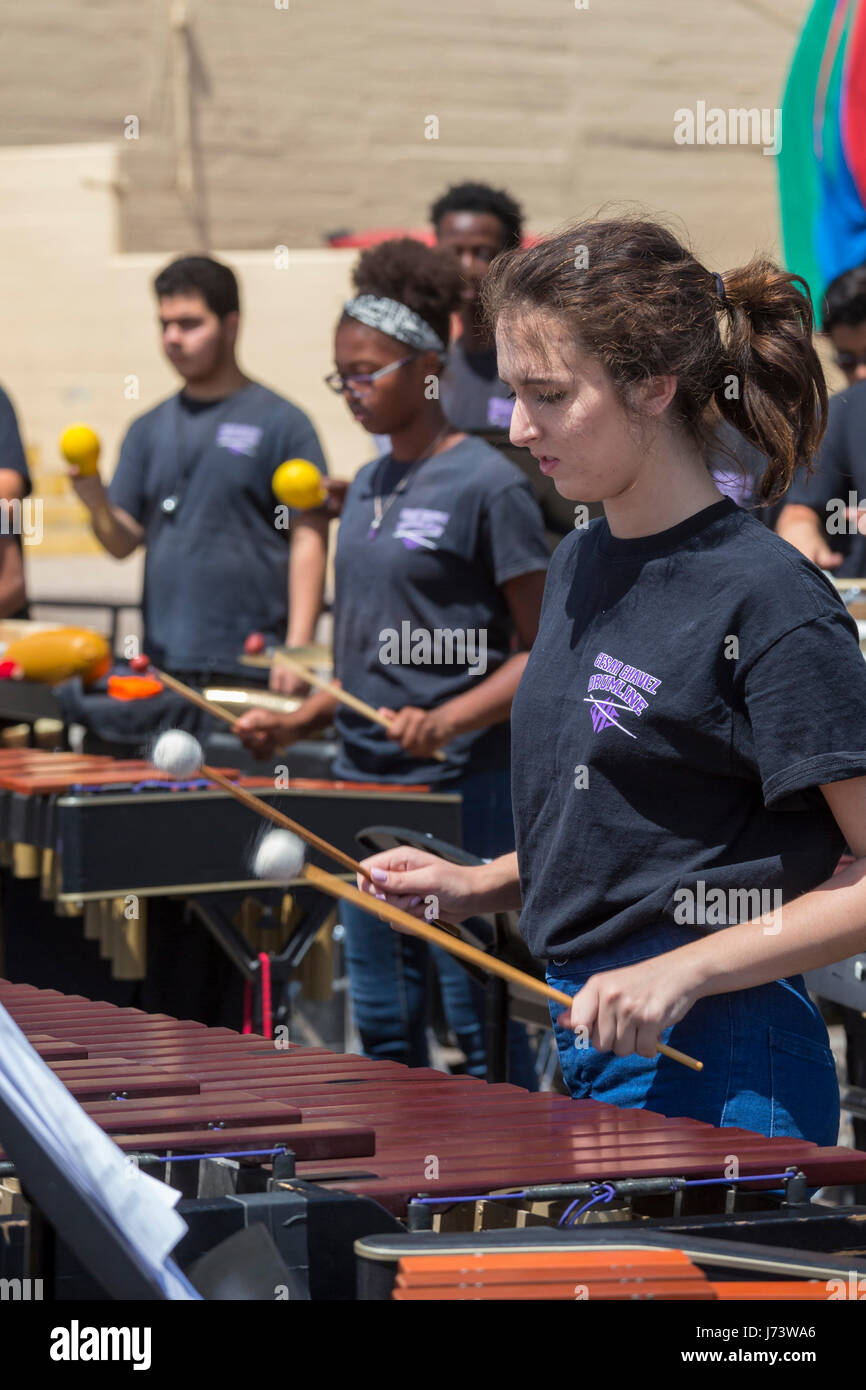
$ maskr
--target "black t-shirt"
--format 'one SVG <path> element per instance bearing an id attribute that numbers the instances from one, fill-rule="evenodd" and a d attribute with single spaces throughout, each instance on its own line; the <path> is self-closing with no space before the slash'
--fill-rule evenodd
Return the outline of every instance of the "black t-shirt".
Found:
<path id="1" fill-rule="evenodd" d="M 205 403 L 173 396 L 133 422 L 123 442 L 117 468 L 108 490 L 111 502 L 126 511 L 144 527 L 146 550 L 143 605 L 146 650 L 155 664 L 180 671 L 211 670 L 240 675 L 249 670 L 238 662 L 247 635 L 257 630 L 276 643 L 286 640 L 290 528 L 278 524 L 278 505 L 270 482 L 279 463 L 295 457 L 307 458 L 326 472 L 323 454 L 313 425 L 301 410 L 261 384 L 253 383 L 224 399 Z M 177 509 L 168 516 L 161 503 L 176 496 Z"/>
<path id="2" fill-rule="evenodd" d="M 513 625 L 501 586 L 511 578 L 546 569 L 549 557 L 541 516 L 527 483 L 518 470 L 487 444 L 470 437 L 420 464 L 403 491 L 384 509 L 407 469 L 388 455 L 361 468 L 348 491 L 340 521 L 335 567 L 335 672 L 347 690 L 375 707 L 398 709 L 409 704 L 430 710 L 469 690 L 500 667 L 510 654 Z M 410 758 L 376 725 L 342 705 L 335 719 L 343 743 L 334 767 L 337 775 L 356 779 L 368 776 L 406 783 L 450 781 L 465 772 L 507 765 L 508 723 L 458 736 L 446 747 L 447 763 Z M 384 520 L 372 538 L 376 495 L 381 499 Z"/>
<path id="3" fill-rule="evenodd" d="M 866 536 L 859 533 L 854 522 L 840 516 L 840 507 L 866 502 L 866 382 L 858 382 L 831 398 L 828 425 L 811 477 L 799 476 L 785 495 L 785 502 L 811 507 L 824 525 L 829 547 L 845 557 L 842 565 L 833 573 L 841 577 L 859 577 L 866 574 Z"/>
<path id="4" fill-rule="evenodd" d="M 726 498 L 663 533 L 635 539 L 614 539 L 604 518 L 561 542 L 551 562 L 539 631 L 512 710 L 512 788 L 523 903 L 521 929 L 538 957 L 575 957 L 663 921 L 687 922 L 683 889 L 691 890 L 697 932 L 758 916 L 830 877 L 844 843 L 818 785 L 866 774 L 866 668 L 853 622 L 832 585 L 813 564 Z M 716 888 L 725 896 L 722 916 L 708 895 Z M 770 895 L 754 910 L 752 890 Z"/>

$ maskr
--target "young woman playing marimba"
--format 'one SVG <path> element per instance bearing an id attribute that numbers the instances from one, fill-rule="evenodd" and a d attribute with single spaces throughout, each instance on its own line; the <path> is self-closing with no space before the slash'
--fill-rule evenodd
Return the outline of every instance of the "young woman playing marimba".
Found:
<path id="1" fill-rule="evenodd" d="M 826 389 L 811 339 L 811 307 L 793 278 L 761 259 L 721 276 L 710 272 L 663 227 L 638 219 L 583 224 L 493 266 L 486 298 L 496 326 L 499 369 L 516 394 L 511 440 L 529 447 L 564 497 L 604 503 L 605 515 L 561 542 L 550 567 L 539 631 L 512 710 L 512 753 L 517 852 L 477 869 L 458 868 L 422 853 L 397 850 L 367 859 L 379 892 L 402 907 L 434 893 L 443 918 L 522 906 L 522 931 L 553 985 L 576 996 L 570 1015 L 552 1007 L 563 1071 L 572 1095 L 833 1144 L 840 1104 L 826 1030 L 800 972 L 850 955 L 866 943 L 866 670 L 853 623 L 823 573 L 716 490 L 704 464 L 704 427 L 712 406 L 768 457 L 761 496 L 777 495 L 809 460 L 824 428 Z M 699 1075 L 656 1053 L 659 1039 L 703 1060 Z M 832 876 L 846 840 L 856 862 Z"/>
<path id="2" fill-rule="evenodd" d="M 537 626 L 548 554 L 541 514 L 523 475 L 495 449 L 452 428 L 443 412 L 436 389 L 449 334 L 449 319 L 460 303 L 462 280 L 452 259 L 409 239 L 386 242 L 362 255 L 354 275 L 357 295 L 346 304 L 336 330 L 333 388 L 343 395 L 355 417 L 369 433 L 390 436 L 391 451 L 362 468 L 348 489 L 341 516 L 335 563 L 335 674 L 348 692 L 395 716 L 387 730 L 323 693 L 314 694 L 290 717 L 250 710 L 237 730 L 253 750 L 264 753 L 334 722 L 342 739 L 334 775 L 349 781 L 428 783 L 462 793 L 463 846 L 483 858 L 500 854 L 514 846 L 507 763 L 509 710 Z M 364 1049 L 369 1056 L 426 1065 L 426 972 L 433 958 L 447 1016 L 474 1075 L 485 1074 L 483 992 L 450 955 L 400 935 L 362 911 L 346 905 L 341 908 L 352 1002 Z M 512 1027 L 509 1077 L 525 1086 L 535 1082 L 525 1031 Z"/>

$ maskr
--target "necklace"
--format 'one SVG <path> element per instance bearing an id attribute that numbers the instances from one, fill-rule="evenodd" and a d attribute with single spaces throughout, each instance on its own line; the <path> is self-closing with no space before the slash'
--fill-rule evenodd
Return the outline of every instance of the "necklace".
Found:
<path id="1" fill-rule="evenodd" d="M 378 534 L 383 521 L 389 510 L 398 496 L 405 492 L 418 467 L 433 454 L 438 446 L 450 431 L 451 425 L 447 423 L 434 439 L 426 451 L 408 466 L 407 470 L 389 495 L 384 499 L 378 489 L 378 479 L 381 469 L 377 471 L 377 483 L 373 498 L 374 518 L 369 528 L 367 539 L 374 540 Z"/>

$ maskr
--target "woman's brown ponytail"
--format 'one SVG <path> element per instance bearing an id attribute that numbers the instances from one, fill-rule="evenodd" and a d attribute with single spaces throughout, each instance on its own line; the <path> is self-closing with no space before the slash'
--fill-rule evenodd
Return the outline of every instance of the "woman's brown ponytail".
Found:
<path id="1" fill-rule="evenodd" d="M 649 220 L 627 218 L 581 222 L 527 249 L 507 252 L 495 260 L 483 286 L 483 301 L 492 322 L 508 310 L 542 309 L 566 318 L 577 343 L 604 364 L 625 406 L 632 409 L 632 388 L 640 381 L 656 375 L 676 375 L 679 385 L 671 407 L 674 419 L 703 446 L 709 445 L 720 414 L 768 459 L 757 492 L 767 502 L 784 494 L 797 467 L 808 467 L 826 425 L 827 391 L 821 366 L 812 342 L 813 312 L 804 282 L 760 258 L 721 277 L 703 267 L 667 228 Z"/>

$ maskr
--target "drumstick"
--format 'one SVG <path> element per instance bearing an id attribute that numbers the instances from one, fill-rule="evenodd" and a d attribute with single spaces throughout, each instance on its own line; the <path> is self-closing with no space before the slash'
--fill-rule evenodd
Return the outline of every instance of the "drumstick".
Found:
<path id="1" fill-rule="evenodd" d="M 168 688 L 174 691 L 192 704 L 209 714 L 222 719 L 232 727 L 237 723 L 237 716 L 221 707 L 215 706 L 194 689 L 153 665 L 144 653 L 130 659 L 129 666 L 138 674 L 148 672 Z"/>
<path id="2" fill-rule="evenodd" d="M 287 853 L 279 845 L 272 854 L 266 836 L 257 854 L 256 873 L 261 878 L 276 877 L 290 881 L 300 878 L 332 896 L 352 903 L 374 916 L 493 974 L 534 993 L 570 1007 L 572 997 L 447 933 L 443 929 L 361 891 L 333 875 L 304 862 L 303 842 L 309 844 L 370 880 L 366 871 L 349 856 L 283 815 L 258 797 L 234 784 L 203 762 L 202 749 L 195 738 L 183 731 L 173 730 L 161 735 L 151 754 L 151 761 L 162 770 L 182 780 L 198 773 L 214 782 L 253 811 L 291 831 L 297 838 L 296 845 L 289 844 Z M 662 1043 L 656 1043 L 658 1052 L 694 1070 L 702 1070 L 702 1063 Z"/>
<path id="3" fill-rule="evenodd" d="M 358 712 L 371 721 L 387 729 L 390 727 L 390 720 L 371 705 L 347 691 L 328 678 L 319 675 L 300 662 L 283 647 L 274 648 L 273 660 L 274 664 L 284 665 L 307 683 L 330 694 L 333 698 Z M 441 762 L 448 761 L 442 751 L 438 749 L 433 752 L 432 757 Z M 252 660 L 247 659 L 247 664 L 262 665 L 268 658 L 256 658 Z"/>

